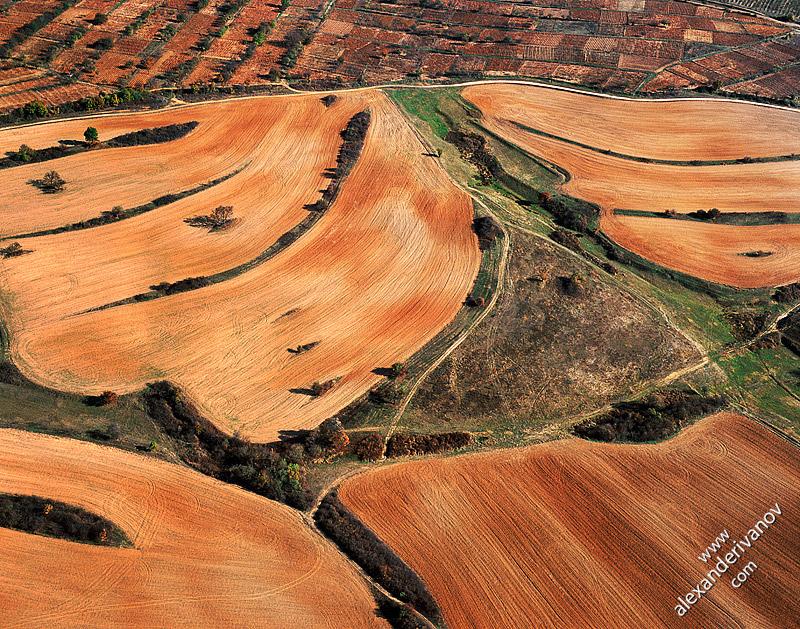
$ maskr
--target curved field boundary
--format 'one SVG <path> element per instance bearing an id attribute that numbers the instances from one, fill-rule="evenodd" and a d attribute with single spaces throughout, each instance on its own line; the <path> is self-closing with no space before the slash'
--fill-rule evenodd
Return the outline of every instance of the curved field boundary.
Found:
<path id="1" fill-rule="evenodd" d="M 327 112 L 351 115 L 368 105 L 374 114 L 364 150 L 337 199 L 314 228 L 285 251 L 247 273 L 202 290 L 71 317 L 61 317 L 132 292 L 120 290 L 147 275 L 118 277 L 77 270 L 79 281 L 71 285 L 64 275 L 36 283 L 23 280 L 44 270 L 32 264 L 38 254 L 57 267 L 62 262 L 53 243 L 44 243 L 32 254 L 4 262 L 4 274 L 20 294 L 8 320 L 12 335 L 12 357 L 23 373 L 40 384 L 85 394 L 132 391 L 156 380 L 170 380 L 187 393 L 200 412 L 226 432 L 238 430 L 254 441 L 274 441 L 282 430 L 310 429 L 365 393 L 382 378 L 375 370 L 407 359 L 454 318 L 471 287 L 481 259 L 473 231 L 470 198 L 453 185 L 438 163 L 429 157 L 388 98 L 373 91 L 368 96 L 342 97 Z M 243 232 L 244 223 L 213 236 L 193 229 L 185 238 L 209 248 Z M 116 233 L 122 247 L 130 237 L 141 247 L 142 234 L 132 234 L 133 221 Z M 308 395 L 312 383 L 335 380 L 337 384 L 323 395 Z M 287 101 L 270 101 L 270 107 L 294 110 L 295 97 Z M 294 354 L 287 349 L 318 341 L 311 351 Z M 148 258 L 141 261 L 151 275 L 156 270 Z M 126 270 L 132 267 L 130 260 L 120 259 Z M 97 300 L 101 290 L 112 299 Z M 318 150 L 306 158 L 318 160 Z M 220 257 L 199 261 L 207 265 Z M 301 115 L 297 125 L 309 123 Z"/>
<path id="2" fill-rule="evenodd" d="M 642 163 L 689 167 L 731 165 L 758 163 L 769 163 L 800 160 L 800 154 L 796 153 L 781 155 L 757 157 L 747 157 L 732 159 L 702 160 L 679 160 L 652 158 L 622 153 L 609 149 L 603 149 L 568 138 L 537 129 L 515 121 L 511 121 L 513 125 L 526 132 L 543 137 L 556 140 L 568 144 L 590 150 L 594 152 L 629 161 Z"/>
<path id="3" fill-rule="evenodd" d="M 112 522 L 85 509 L 57 501 L 49 500 L 39 496 L 4 493 L 0 492 L 0 527 L 38 535 L 103 546 L 129 547 L 133 545 L 123 531 Z"/>
<path id="4" fill-rule="evenodd" d="M 4 429 L 0 433 L 0 491 L 37 494 L 86 508 L 118 523 L 133 542 L 133 549 L 90 546 L 0 529 L 4 586 L 0 594 L 4 627 L 145 626 L 195 627 L 200 626 L 283 626 L 378 627 L 387 625 L 374 615 L 374 604 L 367 584 L 332 546 L 308 528 L 300 515 L 286 507 L 176 465 L 94 444 Z"/>
<path id="5" fill-rule="evenodd" d="M 519 627 L 533 619 L 546 626 L 686 626 L 783 625 L 785 617 L 800 614 L 800 604 L 793 595 L 799 585 L 796 558 L 800 549 L 800 524 L 791 514 L 800 499 L 800 468 L 796 447 L 742 416 L 724 413 L 700 421 L 669 441 L 651 445 L 605 445 L 570 439 L 520 449 L 392 465 L 348 478 L 338 489 L 340 500 L 385 541 L 425 580 L 451 626 Z M 725 528 L 733 540 L 739 540 L 777 501 L 784 513 L 683 619 L 674 612 L 679 599 L 697 585 L 716 561 L 701 562 L 697 556 Z M 741 589 L 731 588 L 730 579 L 751 559 L 759 568 Z"/>
<path id="6" fill-rule="evenodd" d="M 105 141 L 101 141 L 91 145 L 80 141 L 74 141 L 70 144 L 63 143 L 55 146 L 34 150 L 28 161 L 21 161 L 9 156 L 0 160 L 0 169 L 14 168 L 30 164 L 36 164 L 53 161 L 81 153 L 114 148 L 124 148 L 132 146 L 143 146 L 155 144 L 160 144 L 184 138 L 198 126 L 196 120 L 184 123 L 154 128 L 144 129 L 123 134 Z"/>
<path id="7" fill-rule="evenodd" d="M 189 189 L 159 197 L 141 205 L 116 212 L 107 211 L 98 216 L 75 223 L 50 229 L 2 237 L 0 241 L 29 238 L 52 235 L 73 231 L 92 229 L 138 216 L 145 213 L 204 191 L 222 183 L 242 172 L 251 163 L 250 162 L 220 177 Z"/>
<path id="8" fill-rule="evenodd" d="M 153 300 L 184 292 L 196 290 L 235 278 L 261 265 L 285 250 L 311 229 L 322 217 L 324 213 L 335 201 L 341 187 L 362 151 L 368 128 L 368 124 L 357 132 L 357 137 L 344 141 L 340 149 L 335 170 L 336 175 L 318 201 L 310 206 L 310 214 L 298 224 L 278 238 L 276 242 L 254 258 L 232 268 L 209 275 L 155 285 L 152 290 L 83 311 L 76 314 L 85 314 L 130 304 Z M 347 137 L 348 130 L 355 126 L 354 122 L 359 115 L 366 114 L 368 121 L 370 112 L 366 111 L 353 117 L 342 132 L 343 137 Z"/>

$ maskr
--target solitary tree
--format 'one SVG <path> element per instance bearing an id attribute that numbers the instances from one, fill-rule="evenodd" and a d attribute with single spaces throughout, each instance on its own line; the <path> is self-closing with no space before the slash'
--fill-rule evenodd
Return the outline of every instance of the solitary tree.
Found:
<path id="1" fill-rule="evenodd" d="M 16 160 L 24 162 L 29 162 L 35 157 L 35 152 L 32 148 L 25 144 L 21 144 L 16 154 Z"/>
<path id="2" fill-rule="evenodd" d="M 89 126 L 85 131 L 84 134 L 85 141 L 90 144 L 94 144 L 98 142 L 99 138 L 99 134 L 98 130 L 94 127 Z"/>
<path id="3" fill-rule="evenodd" d="M 40 181 L 40 185 L 43 190 L 47 192 L 58 192 L 64 189 L 66 182 L 56 171 L 52 170 L 47 172 Z"/>

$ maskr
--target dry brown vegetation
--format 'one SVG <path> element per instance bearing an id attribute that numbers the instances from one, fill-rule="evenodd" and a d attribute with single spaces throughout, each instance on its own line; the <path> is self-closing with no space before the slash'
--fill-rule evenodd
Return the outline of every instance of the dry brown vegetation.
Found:
<path id="1" fill-rule="evenodd" d="M 800 551 L 800 523 L 789 514 L 800 503 L 798 449 L 757 423 L 738 415 L 723 413 L 699 422 L 672 440 L 656 445 L 606 445 L 571 439 L 518 450 L 394 465 L 344 481 L 338 497 L 422 577 L 439 604 L 448 626 L 527 626 L 532 618 L 544 626 L 687 626 L 784 626 L 786 619 L 800 614 L 796 557 Z M 684 596 L 710 569 L 697 555 L 725 528 L 736 541 L 777 501 L 784 513 L 743 556 L 759 567 L 739 590 L 730 586 L 738 562 L 682 620 L 674 611 L 678 596 Z"/>
<path id="2" fill-rule="evenodd" d="M 37 204 L 34 212 L 15 207 L 13 231 L 39 228 L 96 215 L 98 206 L 129 205 L 209 179 L 243 165 L 245 170 L 219 185 L 152 212 L 91 230 L 30 239 L 32 254 L 3 262 L 2 288 L 14 295 L 13 305 L 5 315 L 12 331 L 12 354 L 22 370 L 39 383 L 86 394 L 136 390 L 151 380 L 167 378 L 180 385 L 208 417 L 228 432 L 238 429 L 255 440 L 275 440 L 280 430 L 314 427 L 380 380 L 374 368 L 406 359 L 454 317 L 471 285 L 481 257 L 471 228 L 472 212 L 469 197 L 458 190 L 417 139 L 395 107 L 379 92 L 342 95 L 328 108 L 315 96 L 268 98 L 193 106 L 133 118 L 128 130 L 196 119 L 200 124 L 188 137 L 162 145 L 90 152 L 65 159 L 59 168 L 70 182 L 60 208 Z M 198 290 L 97 312 L 73 315 L 145 291 L 149 286 L 222 271 L 253 258 L 304 217 L 327 180 L 324 170 L 335 166 L 341 131 L 352 116 L 368 107 L 373 113 L 365 148 L 334 203 L 310 232 L 273 259 L 235 278 Z M 185 224 L 182 220 L 229 200 L 236 203 L 237 228 L 210 236 Z M 34 127 L 30 145 L 48 145 L 71 129 L 75 122 Z M 104 166 L 96 195 L 70 196 L 90 183 L 73 162 Z M 314 383 L 338 379 L 331 390 L 316 398 L 303 393 Z M 125 126 L 114 116 L 93 122 L 103 137 L 113 134 L 104 125 Z M 12 188 L 22 167 L 0 172 L 0 181 Z M 285 349 L 316 341 L 315 351 L 292 355 Z M 208 154 L 202 161 L 185 159 L 186 151 Z M 157 189 L 170 180 L 170 189 Z"/>
<path id="3" fill-rule="evenodd" d="M 532 430 L 544 423 L 593 409 L 632 392 L 641 382 L 661 377 L 697 356 L 693 347 L 662 320 L 661 316 L 600 275 L 585 262 L 542 238 L 518 231 L 511 231 L 513 247 L 507 271 L 509 283 L 492 315 L 422 383 L 401 422 L 434 431 L 463 429 L 472 430 L 511 423 Z M 580 288 L 573 297 L 565 295 L 562 288 L 575 276 Z"/>
<path id="4" fill-rule="evenodd" d="M 747 158 L 784 156 L 799 152 L 800 114 L 793 111 L 769 109 L 753 104 L 683 101 L 646 103 L 575 94 L 526 86 L 488 85 L 466 88 L 463 95 L 482 109 L 484 125 L 528 151 L 565 169 L 572 177 L 563 187 L 568 193 L 602 206 L 600 228 L 621 245 L 660 264 L 709 280 L 741 287 L 757 287 L 787 283 L 800 278 L 800 259 L 792 253 L 800 248 L 800 231 L 796 225 L 743 227 L 710 225 L 696 222 L 614 215 L 616 209 L 684 213 L 715 208 L 725 212 L 796 212 L 800 206 L 800 161 L 795 159 L 775 162 L 695 165 L 691 160 L 743 160 Z M 640 162 L 601 152 L 608 150 L 641 158 L 687 161 L 685 165 Z M 598 149 L 594 150 L 523 129 L 520 124 Z M 758 258 L 738 254 L 759 249 L 779 253 Z M 567 115 L 570 106 L 580 115 Z"/>
<path id="5" fill-rule="evenodd" d="M 175 465 L 93 444 L 3 429 L 0 433 L 0 492 L 36 494 L 85 508 L 118 524 L 133 542 L 133 548 L 106 548 L 41 537 L 0 528 L 5 584 L 0 594 L 5 626 L 102 627 L 158 626 L 187 627 L 210 626 L 381 626 L 368 588 L 351 566 L 328 544 L 305 526 L 299 515 L 281 505 Z"/>

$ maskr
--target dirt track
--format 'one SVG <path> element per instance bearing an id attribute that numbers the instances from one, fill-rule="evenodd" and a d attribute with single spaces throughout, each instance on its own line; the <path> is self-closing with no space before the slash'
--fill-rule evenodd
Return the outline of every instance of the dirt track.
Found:
<path id="1" fill-rule="evenodd" d="M 285 507 L 181 467 L 116 450 L 76 441 L 3 429 L 0 433 L 0 491 L 40 495 L 84 507 L 117 523 L 134 542 L 134 549 L 96 547 L 1 529 L 2 567 L 0 598 L 4 627 L 164 627 L 384 626 L 373 613 L 374 603 L 366 585 L 335 549 L 305 527 L 299 515 Z"/>
<path id="2" fill-rule="evenodd" d="M 362 156 L 346 182 L 336 203 L 310 232 L 272 260 L 236 278 L 214 286 L 153 301 L 77 316 L 64 316 L 109 301 L 111 296 L 128 296 L 162 270 L 165 281 L 193 275 L 218 264 L 215 250 L 201 252 L 209 259 L 189 268 L 178 254 L 164 252 L 141 258 L 134 250 L 151 251 L 149 239 L 122 223 L 93 230 L 92 238 L 130 239 L 129 255 L 104 264 L 98 252 L 98 272 L 88 268 L 86 249 L 75 246 L 78 265 L 71 270 L 69 245 L 57 251 L 56 242 L 70 242 L 71 233 L 34 240 L 55 253 L 41 255 L 56 278 L 44 279 L 36 252 L 3 263 L 0 277 L 6 290 L 15 293 L 10 316 L 15 360 L 27 375 L 48 386 L 85 393 L 106 390 L 131 391 L 157 378 L 168 378 L 184 388 L 208 417 L 228 432 L 238 429 L 255 440 L 274 440 L 280 431 L 313 427 L 357 397 L 380 379 L 372 370 L 406 359 L 453 318 L 470 288 L 481 257 L 471 228 L 472 212 L 470 198 L 455 187 L 435 160 L 422 154 L 425 150 L 393 105 L 378 91 L 339 97 L 335 107 L 372 109 L 373 121 Z M 265 107 L 290 108 L 303 101 L 292 97 L 249 100 L 235 105 L 258 112 Z M 171 221 L 185 228 L 174 213 L 158 210 L 133 220 L 158 227 Z M 317 399 L 306 394 L 311 383 L 341 377 L 334 390 Z M 327 112 L 302 112 L 307 124 L 317 127 Z M 319 347 L 298 356 L 287 349 L 319 340 Z M 305 182 L 313 196 L 318 173 L 310 169 Z M 182 235 L 176 250 L 192 257 L 191 240 L 184 245 Z M 264 230 L 269 232 L 273 216 L 266 217 Z M 42 280 L 34 289 L 33 275 Z"/>
<path id="3" fill-rule="evenodd" d="M 398 464 L 346 480 L 339 490 L 340 497 L 421 575 L 438 601 L 450 626 L 524 626 L 533 618 L 547 626 L 688 626 L 779 626 L 800 613 L 797 600 L 800 524 L 794 514 L 800 506 L 800 470 L 796 448 L 756 423 L 732 414 L 721 414 L 693 426 L 674 439 L 658 445 L 604 445 L 575 440 L 553 442 L 521 450 Z M 777 501 L 784 514 L 745 555 L 759 567 L 740 590 L 730 587 L 731 572 L 682 620 L 673 611 L 677 601 L 701 580 L 710 567 L 696 557 L 725 527 L 734 539 L 739 539 Z"/>

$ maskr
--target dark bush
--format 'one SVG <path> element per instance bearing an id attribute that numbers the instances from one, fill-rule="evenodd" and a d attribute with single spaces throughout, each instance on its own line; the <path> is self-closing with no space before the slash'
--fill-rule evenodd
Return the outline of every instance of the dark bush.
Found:
<path id="1" fill-rule="evenodd" d="M 355 455 L 362 461 L 373 462 L 379 460 L 383 457 L 385 449 L 385 442 L 383 436 L 377 432 L 370 432 L 357 441 L 354 448 Z"/>
<path id="2" fill-rule="evenodd" d="M 215 478 L 240 485 L 253 492 L 298 508 L 307 508 L 313 499 L 304 484 L 304 463 L 288 459 L 287 452 L 272 444 L 255 444 L 235 436 L 226 435 L 198 413 L 197 409 L 169 382 L 162 381 L 147 385 L 143 395 L 146 411 L 160 429 L 172 438 L 183 461 L 199 471 Z"/>
<path id="3" fill-rule="evenodd" d="M 208 278 L 203 276 L 198 277 L 192 277 L 173 282 L 164 282 L 150 286 L 151 290 L 161 293 L 165 295 L 170 295 L 197 289 L 210 285 Z"/>
<path id="4" fill-rule="evenodd" d="M 330 107 L 336 101 L 338 97 L 336 95 L 332 94 L 328 94 L 320 99 L 322 102 L 326 107 Z"/>
<path id="5" fill-rule="evenodd" d="M 779 303 L 791 303 L 800 300 L 800 282 L 794 283 L 779 287 L 775 290 L 772 296 L 773 300 Z"/>
<path id="6" fill-rule="evenodd" d="M 105 391 L 99 395 L 93 396 L 86 396 L 83 401 L 85 405 L 98 407 L 115 405 L 118 401 L 118 394 L 112 391 Z"/>
<path id="7" fill-rule="evenodd" d="M 590 232 L 592 226 L 599 215 L 599 206 L 586 201 L 558 193 L 552 194 L 542 191 L 539 198 L 540 205 L 551 214 L 559 225 L 568 229 L 579 232 Z"/>
<path id="8" fill-rule="evenodd" d="M 651 394 L 642 400 L 615 404 L 610 412 L 596 419 L 578 425 L 572 430 L 577 436 L 589 439 L 608 442 L 645 442 L 662 440 L 676 433 L 685 422 L 719 410 L 725 402 L 722 398 L 704 396 L 694 392 L 675 389 L 668 389 Z"/>
<path id="9" fill-rule="evenodd" d="M 473 229 L 478 238 L 480 250 L 484 250 L 488 249 L 493 245 L 494 241 L 502 235 L 502 228 L 493 217 L 490 216 L 476 217 L 473 222 Z"/>
<path id="10" fill-rule="evenodd" d="M 197 216 L 184 219 L 184 222 L 195 227 L 207 228 L 210 232 L 219 231 L 229 226 L 234 222 L 232 206 L 218 206 L 208 215 Z"/>
<path id="11" fill-rule="evenodd" d="M 349 438 L 339 419 L 334 417 L 324 421 L 306 436 L 304 446 L 312 459 L 320 459 L 329 460 L 345 452 L 349 444 Z"/>
<path id="12" fill-rule="evenodd" d="M 94 42 L 89 46 L 95 50 L 105 51 L 111 49 L 113 46 L 113 40 L 109 37 L 104 37 L 99 39 Z"/>
<path id="13" fill-rule="evenodd" d="M 337 493 L 333 491 L 324 498 L 315 515 L 315 520 L 319 528 L 369 575 L 400 600 L 410 605 L 436 625 L 442 623 L 442 616 L 437 604 L 418 575 L 410 568 L 383 542 L 339 501 Z"/>
<path id="14" fill-rule="evenodd" d="M 559 286 L 564 294 L 575 298 L 581 294 L 583 287 L 583 279 L 576 273 L 571 274 L 573 275 L 558 277 Z"/>
<path id="15" fill-rule="evenodd" d="M 713 208 L 707 211 L 703 210 L 694 211 L 687 214 L 689 216 L 698 220 L 709 221 L 715 221 L 721 214 L 720 210 L 716 208 Z"/>
<path id="16" fill-rule="evenodd" d="M 413 433 L 394 433 L 388 440 L 386 444 L 386 456 L 390 458 L 398 457 L 440 453 L 465 447 L 473 440 L 469 432 L 446 432 L 444 433 L 425 434 Z"/>
<path id="17" fill-rule="evenodd" d="M 56 171 L 48 171 L 41 179 L 31 181 L 31 183 L 36 187 L 47 193 L 56 193 L 64 190 L 66 182 Z"/>
<path id="18" fill-rule="evenodd" d="M 200 124 L 196 121 L 176 124 L 153 128 L 144 129 L 137 131 L 121 135 L 108 140 L 105 144 L 110 147 L 127 147 L 163 143 L 176 140 L 185 137 Z"/>
<path id="19" fill-rule="evenodd" d="M 31 250 L 24 249 L 18 242 L 14 242 L 4 248 L 0 248 L 0 257 L 5 258 L 11 258 L 20 256 L 32 252 Z"/>
<path id="20" fill-rule="evenodd" d="M 133 546 L 122 530 L 110 521 L 76 506 L 36 496 L 0 493 L 0 527 L 18 530 L 34 534 L 65 539 L 72 541 L 107 546 Z"/>
<path id="21" fill-rule="evenodd" d="M 310 390 L 314 396 L 318 397 L 323 395 L 332 389 L 335 385 L 338 382 L 339 378 L 334 378 L 324 381 L 316 381 L 311 385 Z"/>

